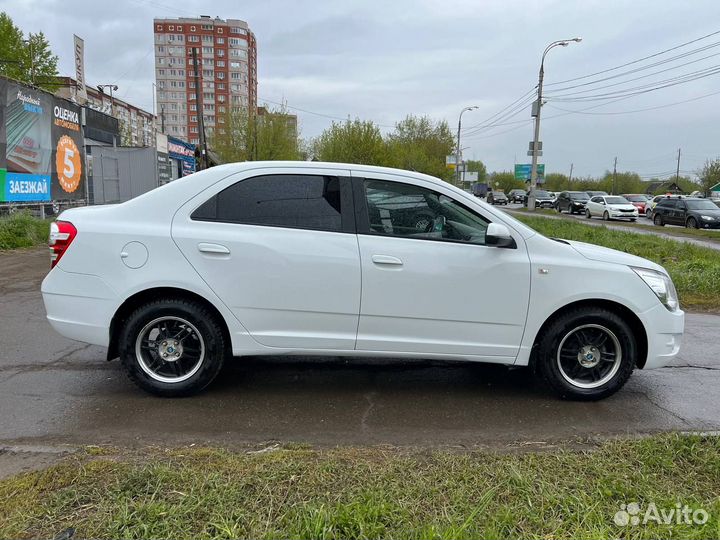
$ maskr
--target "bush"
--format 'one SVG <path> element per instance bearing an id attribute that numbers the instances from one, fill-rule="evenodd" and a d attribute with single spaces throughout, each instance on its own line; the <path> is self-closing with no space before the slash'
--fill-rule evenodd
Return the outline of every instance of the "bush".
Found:
<path id="1" fill-rule="evenodd" d="M 12 249 L 30 247 L 42 244 L 47 242 L 49 233 L 49 221 L 39 219 L 26 212 L 18 212 L 5 217 L 0 218 L 0 250 Z"/>

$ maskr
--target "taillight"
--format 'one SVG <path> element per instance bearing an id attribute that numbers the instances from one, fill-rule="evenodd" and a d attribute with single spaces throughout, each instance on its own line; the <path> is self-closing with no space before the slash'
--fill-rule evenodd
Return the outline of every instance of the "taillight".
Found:
<path id="1" fill-rule="evenodd" d="M 69 246 L 77 235 L 77 231 L 75 227 L 72 223 L 65 221 L 53 221 L 50 226 L 50 231 L 48 244 L 51 256 L 51 269 L 56 265 Z"/>

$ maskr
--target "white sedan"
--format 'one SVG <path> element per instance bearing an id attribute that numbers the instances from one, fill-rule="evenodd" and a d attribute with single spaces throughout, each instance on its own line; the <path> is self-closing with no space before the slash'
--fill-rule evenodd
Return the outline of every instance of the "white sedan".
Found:
<path id="1" fill-rule="evenodd" d="M 588 219 L 595 217 L 601 217 L 606 221 L 613 219 L 628 219 L 635 222 L 639 215 L 637 208 L 629 201 L 621 196 L 604 195 L 602 196 L 593 196 L 586 204 L 585 212 Z"/>
<path id="2" fill-rule="evenodd" d="M 51 270 L 41 286 L 49 323 L 65 337 L 107 347 L 109 360 L 119 357 L 130 378 L 145 390 L 165 397 L 198 393 L 220 374 L 223 363 L 253 355 L 302 355 L 478 361 L 532 367 L 562 397 L 600 400 L 621 388 L 635 368 L 661 368 L 678 354 L 685 322 L 672 281 L 663 267 L 639 257 L 589 244 L 546 238 L 517 220 L 440 179 L 413 172 L 351 164 L 304 162 L 252 162 L 219 166 L 174 181 L 122 204 L 65 210 L 50 227 Z"/>

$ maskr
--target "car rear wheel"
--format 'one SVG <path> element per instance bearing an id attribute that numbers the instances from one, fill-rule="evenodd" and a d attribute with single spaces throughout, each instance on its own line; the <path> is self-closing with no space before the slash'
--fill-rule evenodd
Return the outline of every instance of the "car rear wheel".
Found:
<path id="1" fill-rule="evenodd" d="M 121 330 L 119 338 L 119 351 L 122 364 L 131 380 L 145 391 L 156 395 L 170 397 L 186 396 L 198 393 L 210 384 L 218 374 L 225 359 L 226 345 L 222 329 L 214 314 L 201 304 L 194 301 L 166 298 L 144 304 L 136 309 L 127 319 Z"/>
<path id="2" fill-rule="evenodd" d="M 629 325 L 613 311 L 601 308 L 582 308 L 565 313 L 555 319 L 539 341 L 537 359 L 539 371 L 548 385 L 563 398 L 589 401 L 601 399 L 615 393 L 625 384 L 632 373 L 636 364 L 637 346 L 635 337 Z"/>
<path id="3" fill-rule="evenodd" d="M 698 225 L 696 219 L 692 217 L 689 217 L 686 223 L 686 227 L 689 228 L 698 228 Z"/>
<path id="4" fill-rule="evenodd" d="M 662 226 L 666 225 L 664 223 L 661 215 L 656 214 L 653 218 L 653 223 L 657 226 Z"/>

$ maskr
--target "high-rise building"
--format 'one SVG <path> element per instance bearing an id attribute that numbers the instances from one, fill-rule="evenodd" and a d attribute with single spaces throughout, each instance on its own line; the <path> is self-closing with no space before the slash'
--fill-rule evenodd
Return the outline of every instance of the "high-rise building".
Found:
<path id="1" fill-rule="evenodd" d="M 257 50 L 255 37 L 244 20 L 224 19 L 202 16 L 198 18 L 154 19 L 155 67 L 159 130 L 164 128 L 165 133 L 195 144 L 200 142 L 198 117 L 202 113 L 207 135 L 223 125 L 225 114 L 233 107 L 241 107 L 254 112 L 257 106 Z M 200 104 L 197 99 L 193 60 L 193 48 L 198 61 L 199 93 Z"/>

